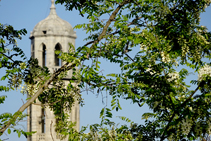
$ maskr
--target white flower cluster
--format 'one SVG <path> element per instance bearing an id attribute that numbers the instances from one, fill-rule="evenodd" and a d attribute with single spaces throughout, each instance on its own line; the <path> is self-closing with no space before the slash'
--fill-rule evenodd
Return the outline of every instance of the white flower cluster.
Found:
<path id="1" fill-rule="evenodd" d="M 200 136 L 202 134 L 202 130 L 203 130 L 201 126 L 200 122 L 198 122 L 195 124 L 195 128 L 194 129 L 196 133 L 196 136 Z"/>
<path id="2" fill-rule="evenodd" d="M 185 97 L 185 95 L 181 95 L 183 96 L 178 96 L 178 100 L 184 101 Z"/>
<path id="3" fill-rule="evenodd" d="M 197 61 L 201 59 L 201 53 L 202 51 L 201 46 L 199 46 L 195 48 L 195 53 L 193 54 L 193 58 L 196 62 Z"/>
<path id="4" fill-rule="evenodd" d="M 190 131 L 192 126 L 192 122 L 190 118 L 189 120 L 187 116 L 186 118 L 182 120 L 181 126 L 182 132 L 186 135 L 188 135 Z"/>
<path id="5" fill-rule="evenodd" d="M 140 50 L 147 51 L 147 48 L 145 44 L 144 46 L 143 42 L 141 45 L 140 43 Z"/>
<path id="6" fill-rule="evenodd" d="M 166 79 L 170 82 L 175 81 L 179 78 L 179 73 L 177 72 L 171 72 L 173 73 L 169 73 L 168 75 L 170 78 Z"/>
<path id="7" fill-rule="evenodd" d="M 94 140 L 99 140 L 101 138 L 98 138 L 102 136 L 99 136 L 97 132 L 91 130 L 87 135 L 90 136 L 92 136 L 90 137 Z"/>
<path id="8" fill-rule="evenodd" d="M 211 78 L 211 67 L 206 64 L 200 69 L 199 68 L 198 75 L 198 80 L 201 81 L 207 76 L 210 76 Z"/>
<path id="9" fill-rule="evenodd" d="M 186 57 L 186 54 L 189 53 L 189 48 L 186 44 L 186 40 L 182 46 L 182 57 Z"/>
<path id="10" fill-rule="evenodd" d="M 156 73 L 155 72 L 154 69 L 153 71 L 150 67 L 146 69 L 146 72 L 148 72 L 152 75 Z"/>
<path id="11" fill-rule="evenodd" d="M 206 38 L 199 33 L 197 31 L 197 38 L 202 41 L 206 44 L 210 44 L 206 39 Z M 200 31 L 199 30 L 199 32 L 200 32 Z"/>
<path id="12" fill-rule="evenodd" d="M 111 128 L 113 129 L 108 131 L 108 135 L 111 137 L 115 137 L 117 134 L 114 128 Z"/>
<path id="13" fill-rule="evenodd" d="M 173 135 L 171 135 L 168 137 L 168 141 L 174 141 L 174 139 Z"/>
<path id="14" fill-rule="evenodd" d="M 167 63 L 171 61 L 169 55 L 170 54 L 166 54 L 163 52 L 161 52 L 161 56 L 162 62 Z"/>
<path id="15" fill-rule="evenodd" d="M 24 63 L 20 63 L 20 67 L 21 69 L 25 69 L 26 67 L 26 63 L 22 62 Z"/>
<path id="16" fill-rule="evenodd" d="M 131 28 L 130 29 L 131 32 L 136 32 L 142 30 L 138 27 L 136 26 Z"/>
<path id="17" fill-rule="evenodd" d="M 118 135 L 115 129 L 114 128 L 113 126 L 111 130 L 102 130 L 98 132 L 94 131 L 91 130 L 89 133 L 85 133 L 87 139 L 95 140 L 100 141 L 106 140 L 105 139 L 110 141 L 113 140 L 111 141 L 116 140 L 118 140 Z M 132 138 L 132 136 L 130 132 L 124 132 L 124 136 L 125 135 L 127 136 L 123 138 L 126 140 L 131 140 Z"/>
<path id="18" fill-rule="evenodd" d="M 38 89 L 36 85 L 26 84 L 28 85 L 24 84 L 22 87 L 21 93 L 26 94 L 27 92 L 28 95 L 32 95 L 37 92 Z"/>
<path id="19" fill-rule="evenodd" d="M 206 3 L 204 8 L 208 8 L 206 7 L 209 6 L 211 2 L 211 0 L 205 0 Z"/>

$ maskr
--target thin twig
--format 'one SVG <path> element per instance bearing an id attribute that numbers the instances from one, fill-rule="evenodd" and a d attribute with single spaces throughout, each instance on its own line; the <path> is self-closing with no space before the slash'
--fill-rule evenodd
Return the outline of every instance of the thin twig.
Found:
<path id="1" fill-rule="evenodd" d="M 23 99 L 21 99 L 23 103 L 24 105 L 24 103 Z"/>
<path id="2" fill-rule="evenodd" d="M 129 58 L 134 62 L 136 62 L 126 53 L 125 55 Z"/>
<path id="3" fill-rule="evenodd" d="M 14 63 L 15 62 L 12 58 L 1 52 L 0 53 L 1 54 L 5 56 L 5 57 L 9 59 Z"/>

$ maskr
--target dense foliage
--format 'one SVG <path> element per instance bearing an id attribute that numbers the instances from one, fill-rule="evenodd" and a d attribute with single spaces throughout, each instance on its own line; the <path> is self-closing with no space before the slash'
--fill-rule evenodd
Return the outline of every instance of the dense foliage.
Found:
<path id="1" fill-rule="evenodd" d="M 20 69 L 6 76 L 16 77 L 22 70 L 25 75 L 20 75 L 25 84 L 28 89 L 23 89 L 27 92 L 31 90 L 31 97 L 23 108 L 18 112 L 23 112 L 23 110 L 39 96 L 39 100 L 45 104 L 55 103 L 50 106 L 56 115 L 62 115 L 58 124 L 58 132 L 64 135 L 69 135 L 69 140 L 148 140 L 194 140 L 198 138 L 204 138 L 211 134 L 211 119 L 210 115 L 211 99 L 211 72 L 210 53 L 211 49 L 210 40 L 211 35 L 204 26 L 199 26 L 200 20 L 200 13 L 204 12 L 205 8 L 210 5 L 210 0 L 159 0 L 155 1 L 147 0 L 119 0 L 115 1 L 105 0 L 92 0 L 88 1 L 66 0 L 57 0 L 56 3 L 64 4 L 67 10 L 77 9 L 80 15 L 89 19 L 89 23 L 79 24 L 74 28 L 81 28 L 87 31 L 87 43 L 83 46 L 75 48 L 70 45 L 70 50 L 75 50 L 74 52 L 66 53 L 61 53 L 61 60 L 68 62 L 53 74 L 49 73 L 47 68 L 35 67 L 39 70 L 34 71 L 33 65 L 37 64 L 36 60 L 31 59 L 24 65 L 19 61 Z M 87 84 L 90 89 L 97 90 L 97 94 L 106 89 L 112 98 L 111 103 L 112 109 L 107 108 L 102 109 L 100 116 L 102 119 L 102 123 L 92 125 L 88 134 L 84 134 L 85 128 L 78 132 L 73 129 L 74 124 L 66 122 L 65 108 L 70 110 L 71 105 L 76 99 L 82 103 L 78 88 L 83 89 Z M 125 117 L 121 117 L 132 125 L 128 127 L 124 125 L 117 127 L 110 119 L 112 116 L 112 110 L 118 111 L 122 107 L 119 103 L 120 98 L 130 100 L 140 108 L 145 104 L 151 109 L 152 113 L 145 113 L 141 116 L 145 119 L 145 124 L 134 123 Z M 100 73 L 100 64 L 102 59 L 115 63 L 121 68 L 121 72 L 117 74 L 109 74 L 105 76 Z M 60 87 L 66 71 L 72 69 L 74 75 L 66 89 Z M 15 121 L 17 117 L 9 115 L 6 123 L 1 121 L 1 134 L 11 125 L 11 121 Z M 198 80 L 190 80 L 190 86 L 187 77 L 192 74 L 190 72 L 198 73 Z M 19 83 L 14 83 L 17 79 L 12 79 L 11 84 L 8 88 L 4 87 L 4 90 L 10 89 L 14 87 L 18 87 Z M 4 39 L 1 40 L 3 51 L 5 51 L 4 44 Z M 61 95 L 61 93 L 72 93 L 69 95 Z M 91 59 L 92 63 L 85 63 Z M 38 72 L 44 73 L 31 73 L 31 71 Z M 4 59 L 9 57 L 3 55 Z M 77 66 L 79 70 L 73 69 Z M 73 83 L 79 87 L 74 87 Z M 54 84 L 50 88 L 49 84 Z M 1 97 L 2 101 L 6 98 Z"/>

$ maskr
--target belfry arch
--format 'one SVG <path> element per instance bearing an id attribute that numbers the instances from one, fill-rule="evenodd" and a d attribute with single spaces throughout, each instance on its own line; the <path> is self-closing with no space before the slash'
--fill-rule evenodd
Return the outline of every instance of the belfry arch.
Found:
<path id="1" fill-rule="evenodd" d="M 55 53 L 58 51 L 62 52 L 60 51 L 62 51 L 62 47 L 60 43 L 57 43 L 55 47 L 54 56 L 54 62 L 55 66 L 62 66 L 62 62 L 60 58 L 59 59 L 60 54 Z"/>
<path id="2" fill-rule="evenodd" d="M 42 65 L 43 67 L 46 66 L 46 46 L 43 42 L 42 44 Z"/>

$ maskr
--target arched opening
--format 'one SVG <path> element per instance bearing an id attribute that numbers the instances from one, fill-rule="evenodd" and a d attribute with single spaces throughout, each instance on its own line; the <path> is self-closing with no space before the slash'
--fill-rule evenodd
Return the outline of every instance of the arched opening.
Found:
<path id="1" fill-rule="evenodd" d="M 45 133 L 45 111 L 43 107 L 41 110 L 41 133 Z"/>
<path id="2" fill-rule="evenodd" d="M 43 67 L 46 66 L 46 47 L 43 43 L 42 50 L 42 65 Z"/>
<path id="3" fill-rule="evenodd" d="M 54 51 L 55 57 L 55 61 L 54 62 L 55 66 L 61 66 L 62 64 L 62 62 L 60 58 L 59 57 L 60 54 L 57 53 L 57 51 L 61 51 L 61 46 L 58 42 L 55 47 L 55 53 Z"/>

